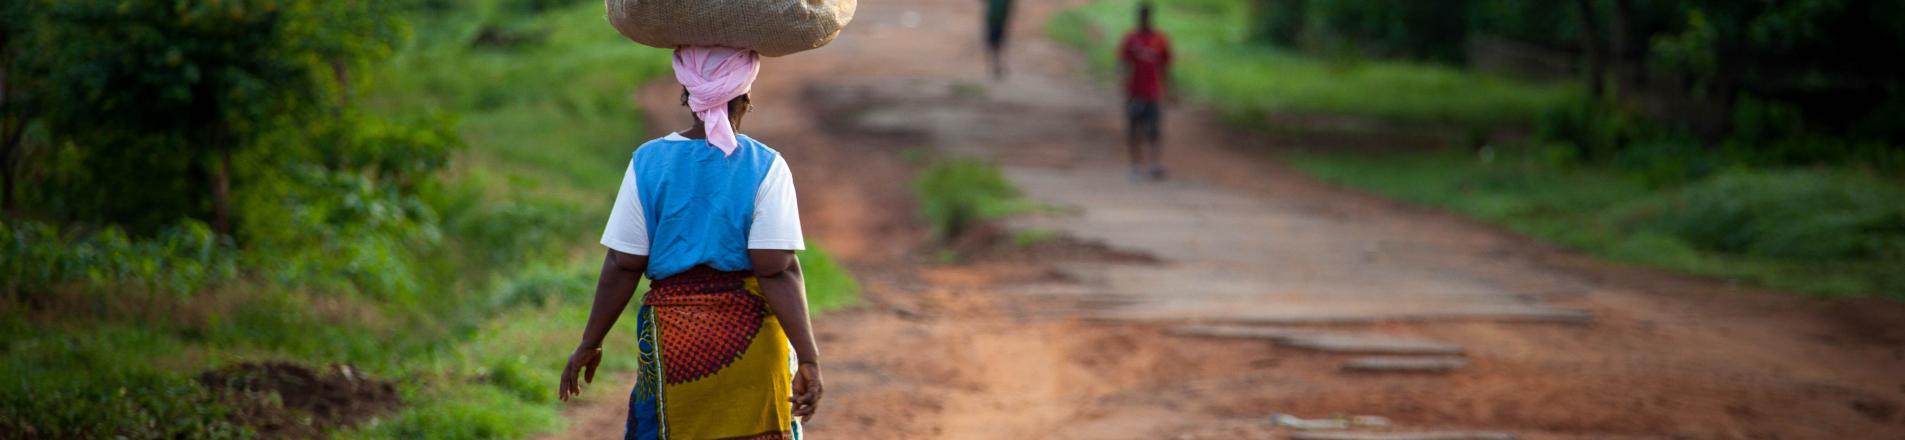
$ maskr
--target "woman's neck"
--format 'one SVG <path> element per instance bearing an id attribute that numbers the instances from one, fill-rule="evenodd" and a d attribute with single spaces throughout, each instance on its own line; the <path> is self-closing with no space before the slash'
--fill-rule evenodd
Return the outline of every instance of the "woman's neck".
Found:
<path id="1" fill-rule="evenodd" d="M 698 140 L 706 138 L 705 128 L 703 123 L 697 118 L 693 124 L 689 129 L 680 131 L 677 133 L 685 138 Z"/>

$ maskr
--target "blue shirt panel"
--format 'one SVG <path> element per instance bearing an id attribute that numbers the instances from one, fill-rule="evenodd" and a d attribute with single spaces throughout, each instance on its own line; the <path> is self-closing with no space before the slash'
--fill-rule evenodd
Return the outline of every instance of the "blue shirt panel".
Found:
<path id="1" fill-rule="evenodd" d="M 663 279 L 702 264 L 723 271 L 752 270 L 747 247 L 759 187 L 777 157 L 777 152 L 745 135 L 737 135 L 737 149 L 727 156 L 704 140 L 652 140 L 637 148 L 632 159 L 650 241 L 647 275 L 652 279 Z"/>

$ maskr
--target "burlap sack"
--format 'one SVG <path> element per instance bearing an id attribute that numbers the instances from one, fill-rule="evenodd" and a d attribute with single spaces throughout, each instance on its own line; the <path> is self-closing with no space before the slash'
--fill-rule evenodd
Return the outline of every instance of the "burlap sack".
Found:
<path id="1" fill-rule="evenodd" d="M 754 50 L 764 56 L 780 56 L 821 47 L 834 39 L 854 15 L 857 0 L 605 0 L 608 21 L 622 34 L 633 41 L 649 46 L 672 49 L 684 45 L 724 46 Z"/>

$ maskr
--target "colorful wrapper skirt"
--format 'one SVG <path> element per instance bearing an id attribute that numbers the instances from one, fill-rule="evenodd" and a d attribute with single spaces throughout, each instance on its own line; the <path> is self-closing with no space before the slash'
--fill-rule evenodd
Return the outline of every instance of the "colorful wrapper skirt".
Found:
<path id="1" fill-rule="evenodd" d="M 725 272 L 699 267 L 653 282 L 640 307 L 637 319 L 639 353 L 638 380 L 631 397 L 625 438 L 649 440 L 740 439 L 799 439 L 801 429 L 791 415 L 791 381 L 795 363 L 787 338 L 767 304 L 756 279 L 745 272 Z"/>

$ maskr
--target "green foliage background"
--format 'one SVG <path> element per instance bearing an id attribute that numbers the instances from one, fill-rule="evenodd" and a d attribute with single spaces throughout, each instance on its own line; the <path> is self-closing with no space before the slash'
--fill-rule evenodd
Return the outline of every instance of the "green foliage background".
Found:
<path id="1" fill-rule="evenodd" d="M 1244 0 L 1186 0 L 1158 3 L 1157 25 L 1169 36 L 1176 57 L 1173 86 L 1255 125 L 1267 114 L 1306 113 L 1340 114 L 1396 121 L 1485 128 L 1529 123 L 1544 111 L 1584 99 L 1579 88 L 1568 84 L 1532 84 L 1434 63 L 1368 58 L 1357 52 L 1333 51 L 1311 56 L 1288 47 L 1252 43 L 1251 2 Z M 1083 50 L 1103 73 L 1111 73 L 1119 38 L 1136 25 L 1133 12 L 1140 0 L 1102 0 L 1081 8 L 1061 12 L 1053 18 L 1047 30 L 1054 38 Z M 1409 4 L 1434 2 L 1399 2 Z"/>
<path id="2" fill-rule="evenodd" d="M 213 2 L 38 0 L 6 4 L 7 72 L 38 87 L 9 89 L 6 117 L 31 119 L 23 144 L 7 158 L 25 160 L 19 204 L 0 227 L 0 348 L 0 431 L 46 438 L 227 438 L 254 434 L 228 417 L 232 396 L 209 392 L 190 379 L 199 372 L 246 360 L 290 360 L 312 365 L 347 363 L 379 379 L 398 381 L 404 408 L 334 435 L 367 438 L 519 438 L 562 427 L 552 386 L 585 317 L 602 251 L 594 242 L 631 150 L 642 141 L 641 117 L 630 100 L 637 86 L 668 71 L 667 52 L 628 43 L 602 22 L 599 2 L 506 0 L 327 2 L 249 0 Z M 801 254 L 815 310 L 846 307 L 857 299 L 858 283 L 815 243 Z M 219 235 L 212 227 L 208 177 L 225 151 L 231 151 L 232 231 Z M 613 334 L 604 378 L 587 398 L 614 395 L 634 356 L 613 349 L 632 340 Z M 27 41 L 50 50 L 21 52 Z"/>

